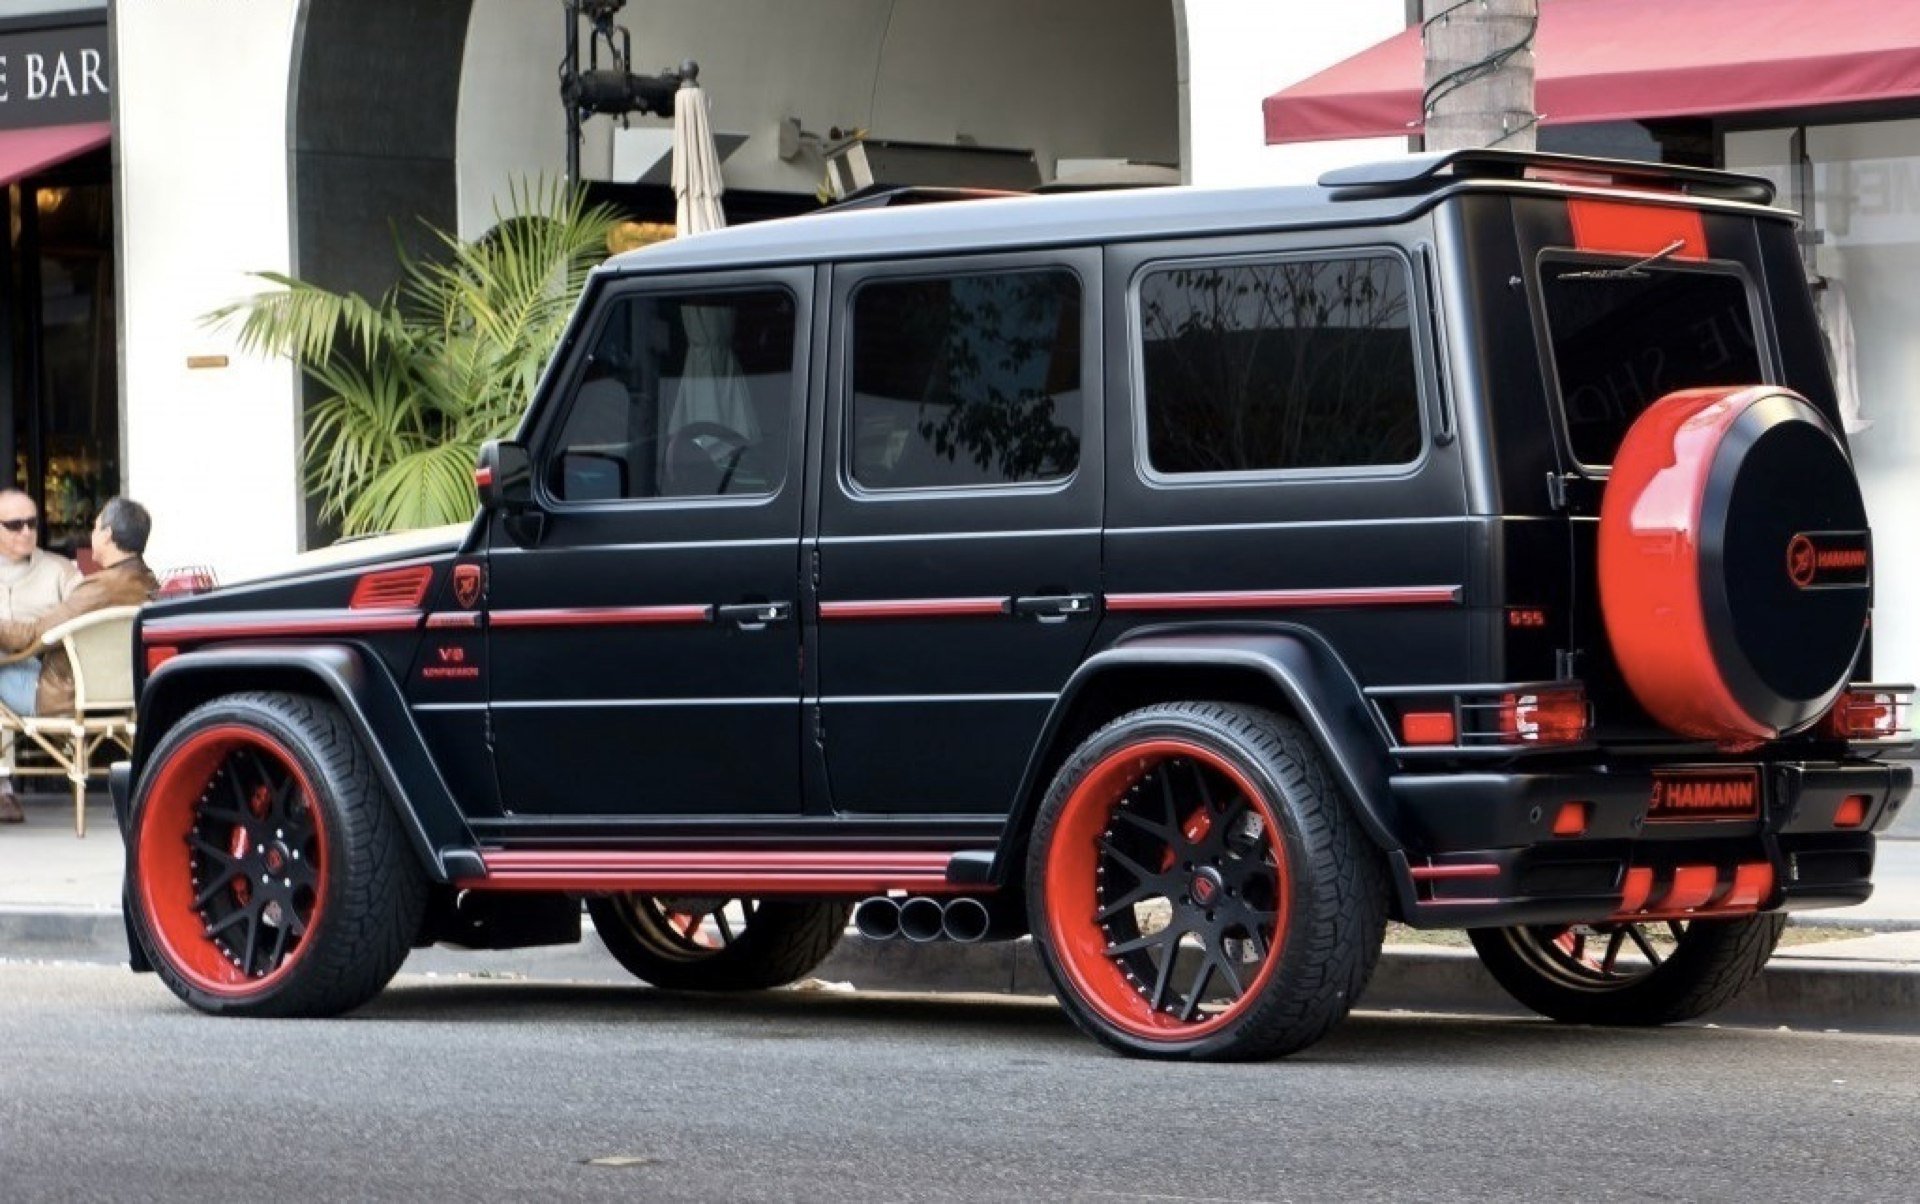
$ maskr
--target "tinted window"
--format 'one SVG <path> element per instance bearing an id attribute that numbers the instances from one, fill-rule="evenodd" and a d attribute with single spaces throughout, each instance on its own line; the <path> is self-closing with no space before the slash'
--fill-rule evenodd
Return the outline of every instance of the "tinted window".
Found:
<path id="1" fill-rule="evenodd" d="M 921 489 L 1013 484 L 1064 478 L 1078 466 L 1081 428 L 1081 292 L 1078 277 L 1063 269 L 868 282 L 853 300 L 850 468 L 854 482 L 868 489 Z"/>
<path id="2" fill-rule="evenodd" d="M 1180 267 L 1148 273 L 1140 287 L 1148 463 L 1160 474 L 1182 474 L 1406 464 L 1419 456 L 1422 434 L 1405 268 L 1396 258 L 1369 256 L 1337 259 Z"/>
<path id="3" fill-rule="evenodd" d="M 1609 465 L 1628 427 L 1650 403 L 1678 388 L 1762 382 L 1747 289 L 1739 277 L 1722 272 L 1640 268 L 1630 274 L 1602 265 L 1561 262 L 1543 264 L 1543 291 L 1559 387 L 1573 453 L 1582 464 Z"/>
<path id="4" fill-rule="evenodd" d="M 630 296 L 611 304 L 546 469 L 548 488 L 559 499 L 574 501 L 767 494 L 778 490 L 785 472 L 795 350 L 795 303 L 786 291 Z"/>

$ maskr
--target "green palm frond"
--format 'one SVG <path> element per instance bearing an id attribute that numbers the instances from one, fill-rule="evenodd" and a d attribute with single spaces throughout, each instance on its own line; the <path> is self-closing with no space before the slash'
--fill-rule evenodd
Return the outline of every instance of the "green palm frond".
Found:
<path id="1" fill-rule="evenodd" d="M 470 471 L 480 442 L 512 433 L 592 270 L 604 257 L 619 214 L 606 206 L 588 207 L 583 192 L 558 182 L 514 182 L 492 232 L 470 243 L 429 225 L 438 253 L 430 259 L 400 254 L 401 283 L 379 300 L 333 291 L 278 273 L 257 273 L 257 278 L 277 287 L 219 308 L 202 319 L 209 325 L 237 328 L 241 350 L 290 359 L 318 386 L 321 397 L 307 412 L 303 452 L 306 486 L 320 501 L 321 514 L 350 535 L 442 524 L 470 517 L 475 501 Z"/>

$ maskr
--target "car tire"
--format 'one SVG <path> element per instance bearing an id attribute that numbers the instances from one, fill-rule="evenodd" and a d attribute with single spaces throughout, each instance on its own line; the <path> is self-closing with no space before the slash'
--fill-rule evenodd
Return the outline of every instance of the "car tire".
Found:
<path id="1" fill-rule="evenodd" d="M 732 992 L 760 990 L 786 985 L 804 977 L 831 954 L 845 932 L 852 906 L 846 903 L 707 898 L 658 898 L 634 893 L 590 898 L 587 905 L 596 930 L 608 950 L 634 977 L 665 990 Z"/>
<path id="2" fill-rule="evenodd" d="M 1761 974 L 1786 925 L 1784 913 L 1726 919 L 1580 926 L 1537 926 L 1471 930 L 1469 934 L 1483 964 L 1504 990 L 1529 1009 L 1561 1022 L 1613 1026 L 1656 1026 L 1696 1018 L 1720 1008 Z M 1657 942 L 1652 930 L 1657 924 L 1666 935 Z M 1662 953 L 1660 946 L 1671 941 L 1672 949 Z"/>
<path id="3" fill-rule="evenodd" d="M 1286 1055 L 1318 1041 L 1345 1016 L 1371 976 L 1384 936 L 1387 890 L 1380 860 L 1337 790 L 1310 735 L 1297 723 L 1256 707 L 1210 702 L 1178 702 L 1133 711 L 1096 732 L 1060 767 L 1039 810 L 1030 845 L 1026 886 L 1032 933 L 1062 1005 L 1077 1025 L 1101 1043 L 1130 1055 L 1200 1060 L 1252 1060 Z"/>
<path id="4" fill-rule="evenodd" d="M 308 696 L 264 692 L 222 696 L 193 709 L 159 741 L 142 775 L 131 811 L 128 896 L 133 927 L 152 967 L 177 995 L 204 1012 L 252 1016 L 327 1016 L 349 1011 L 377 995 L 397 971 L 413 945 L 426 906 L 427 881 L 370 759 L 339 708 Z"/>

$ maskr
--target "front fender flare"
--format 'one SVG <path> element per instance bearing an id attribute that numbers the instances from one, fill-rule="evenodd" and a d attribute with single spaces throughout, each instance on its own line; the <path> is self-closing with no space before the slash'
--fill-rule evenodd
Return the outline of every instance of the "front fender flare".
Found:
<path id="1" fill-rule="evenodd" d="M 1052 760 L 1049 755 L 1077 701 L 1113 675 L 1156 669 L 1212 669 L 1255 674 L 1277 691 L 1314 738 L 1342 794 L 1374 843 L 1385 852 L 1402 848 L 1402 830 L 1389 786 L 1390 761 L 1387 743 L 1357 681 L 1329 646 L 1311 633 L 1288 629 L 1139 635 L 1090 658 L 1075 672 L 1056 702 L 1029 760 L 1015 804 L 985 879 L 999 885 L 1011 880 L 1047 784 L 1042 778 Z"/>
<path id="2" fill-rule="evenodd" d="M 117 815 L 123 832 L 128 829 L 132 802 L 153 749 L 165 732 L 194 706 L 220 695 L 245 690 L 300 688 L 330 698 L 344 713 L 391 797 L 420 863 L 435 883 L 484 874 L 475 839 L 430 754 L 395 682 L 381 661 L 348 644 L 250 644 L 193 651 L 169 659 L 151 674 L 142 690 L 125 812 Z"/>

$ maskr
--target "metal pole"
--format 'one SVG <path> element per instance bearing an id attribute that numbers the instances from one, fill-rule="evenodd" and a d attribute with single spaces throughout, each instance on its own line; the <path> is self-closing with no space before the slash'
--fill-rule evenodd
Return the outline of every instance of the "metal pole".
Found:
<path id="1" fill-rule="evenodd" d="M 569 187 L 578 187 L 580 177 L 579 148 L 582 134 L 578 100 L 569 84 L 577 87 L 579 62 L 578 57 L 578 34 L 579 12 L 578 0 L 566 0 L 564 5 L 566 24 L 562 93 L 563 105 L 566 111 L 566 182 Z"/>

